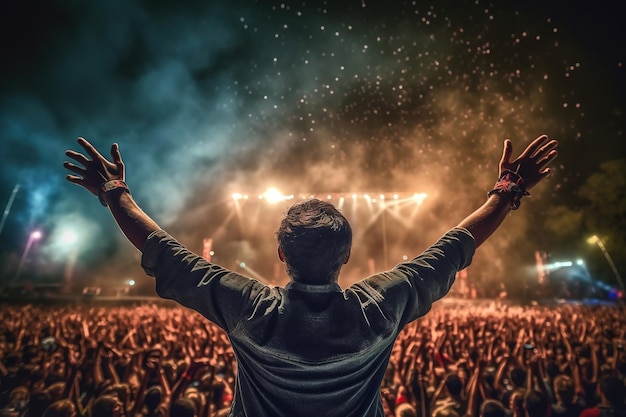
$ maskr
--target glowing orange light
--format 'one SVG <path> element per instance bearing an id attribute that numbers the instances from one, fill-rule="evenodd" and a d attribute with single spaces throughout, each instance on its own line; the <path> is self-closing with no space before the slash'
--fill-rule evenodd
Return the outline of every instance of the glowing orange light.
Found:
<path id="1" fill-rule="evenodd" d="M 263 198 L 271 204 L 275 204 L 285 199 L 283 195 L 280 191 L 273 187 L 266 190 L 267 191 L 263 194 Z"/>

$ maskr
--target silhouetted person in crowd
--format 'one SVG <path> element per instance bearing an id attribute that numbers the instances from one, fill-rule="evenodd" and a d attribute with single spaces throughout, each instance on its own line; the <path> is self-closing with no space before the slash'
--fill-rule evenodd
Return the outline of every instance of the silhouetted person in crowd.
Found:
<path id="1" fill-rule="evenodd" d="M 554 393 L 556 402 L 552 407 L 552 415 L 556 417 L 578 417 L 584 408 L 582 404 L 578 399 L 575 390 L 574 381 L 568 375 L 558 375 L 554 381 Z"/>
<path id="2" fill-rule="evenodd" d="M 48 393 L 44 392 L 38 392 L 31 395 L 25 417 L 41 417 L 45 411 L 51 404 L 51 399 Z"/>
<path id="3" fill-rule="evenodd" d="M 523 196 L 549 174 L 547 166 L 556 156 L 557 142 L 543 135 L 532 142 L 516 160 L 511 160 L 513 144 L 507 139 L 499 166 L 499 176 L 485 203 L 444 235 L 422 254 L 387 271 L 371 276 L 343 290 L 337 283 L 341 268 L 349 260 L 352 241 L 352 229 L 346 218 L 330 203 L 314 199 L 295 204 L 286 213 L 277 232 L 279 259 L 284 262 L 291 281 L 284 288 L 271 287 L 209 262 L 186 249 L 140 209 L 133 199 L 125 182 L 125 169 L 117 143 L 111 147 L 112 161 L 107 160 L 84 138 L 77 139 L 87 155 L 69 150 L 65 154 L 79 165 L 67 162 L 63 165 L 73 173 L 66 178 L 99 197 L 101 203 L 109 208 L 122 231 L 134 246 L 142 252 L 142 265 L 148 275 L 155 276 L 157 293 L 195 310 L 223 329 L 228 335 L 237 360 L 238 371 L 236 388 L 229 416 L 268 416 L 383 417 L 383 407 L 379 389 L 397 336 L 407 324 L 426 314 L 435 302 L 448 292 L 458 271 L 469 265 L 475 250 L 496 230 L 513 209 L 517 209 Z"/>
<path id="4" fill-rule="evenodd" d="M 626 408 L 625 397 L 626 391 L 624 383 L 618 377 L 611 375 L 605 375 L 600 380 L 598 386 L 598 391 L 600 398 L 600 402 L 594 407 L 587 408 L 581 412 L 580 417 L 626 417 Z"/>
<path id="5" fill-rule="evenodd" d="M 546 417 L 550 415 L 550 405 L 548 399 L 542 393 L 537 391 L 532 390 L 527 392 L 524 397 L 524 409 L 526 413 L 526 417 Z"/>
<path id="6" fill-rule="evenodd" d="M 29 399 L 29 392 L 27 388 L 23 386 L 19 386 L 12 389 L 9 394 L 9 403 L 4 407 L 0 408 L 0 417 L 19 417 L 26 410 Z"/>
<path id="7" fill-rule="evenodd" d="M 66 399 L 62 399 L 52 403 L 47 409 L 43 415 L 43 417 L 77 417 L 78 415 L 76 408 L 72 401 Z"/>
<path id="8" fill-rule="evenodd" d="M 195 405 L 191 399 L 187 398 L 179 398 L 174 400 L 171 406 L 170 411 L 170 417 L 198 417 Z"/>
<path id="9" fill-rule="evenodd" d="M 506 412 L 505 408 L 502 403 L 496 400 L 491 399 L 486 401 L 481 405 L 480 412 L 480 417 L 506 417 Z"/>
<path id="10" fill-rule="evenodd" d="M 125 417 L 125 414 L 123 402 L 115 396 L 106 394 L 100 396 L 96 398 L 91 407 L 91 417 Z"/>

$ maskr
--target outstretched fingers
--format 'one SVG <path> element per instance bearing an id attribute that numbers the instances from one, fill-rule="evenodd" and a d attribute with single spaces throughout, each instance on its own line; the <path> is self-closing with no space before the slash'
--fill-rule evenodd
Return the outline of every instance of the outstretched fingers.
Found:
<path id="1" fill-rule="evenodd" d="M 507 138 L 504 142 L 503 153 L 500 161 L 500 165 L 501 167 L 506 164 L 508 164 L 512 161 L 510 161 L 513 149 L 512 144 L 512 142 L 508 139 Z"/>
<path id="2" fill-rule="evenodd" d="M 546 151 L 546 153 L 537 161 L 537 165 L 541 167 L 545 167 L 549 164 L 557 157 L 558 153 L 555 148 L 556 146 L 556 142 L 551 149 Z M 549 168 L 545 168 L 548 170 L 549 172 Z"/>
<path id="3" fill-rule="evenodd" d="M 84 166 L 86 166 L 89 161 L 89 160 L 86 156 L 81 153 L 71 150 L 67 150 L 65 153 L 66 156 L 74 160 L 80 164 Z"/>
<path id="4" fill-rule="evenodd" d="M 96 149 L 92 144 L 85 139 L 81 137 L 80 136 L 77 140 L 78 143 L 84 148 L 87 153 L 92 159 L 92 160 L 97 161 L 97 160 L 102 161 L 106 159 L 96 150 Z"/>
<path id="5" fill-rule="evenodd" d="M 538 162 L 538 163 L 544 160 L 554 153 L 558 143 L 556 140 L 551 140 L 540 148 L 533 156 L 533 157 L 537 158 Z"/>
<path id="6" fill-rule="evenodd" d="M 86 154 L 72 150 L 66 150 L 65 155 L 73 161 L 65 161 L 63 164 L 64 168 L 71 172 L 66 176 L 66 180 L 77 185 L 84 187 L 92 193 L 97 195 L 97 188 L 108 178 L 105 174 L 107 167 L 112 164 L 104 158 L 88 141 L 81 137 L 77 139 L 78 144 L 84 149 Z"/>
<path id="7" fill-rule="evenodd" d="M 525 164 L 524 172 L 522 176 L 526 181 L 528 187 L 530 188 L 546 177 L 551 174 L 551 170 L 548 166 L 558 155 L 557 149 L 558 143 L 556 140 L 549 140 L 546 135 L 542 135 L 527 148 L 528 154 L 519 157 L 525 159 L 524 166 Z"/>
<path id="8" fill-rule="evenodd" d="M 63 164 L 64 168 L 82 177 L 85 173 L 85 169 L 70 162 L 64 162 Z"/>
<path id="9" fill-rule="evenodd" d="M 549 142 L 545 143 L 539 148 L 528 158 L 530 162 L 534 164 L 539 175 L 543 177 L 546 176 L 550 173 L 550 169 L 545 167 L 556 158 L 557 154 L 556 148 L 559 143 L 555 140 L 550 140 Z"/>
<path id="10" fill-rule="evenodd" d="M 113 163 L 118 166 L 123 166 L 123 163 L 121 155 L 119 148 L 119 144 L 115 143 L 111 145 L 111 155 Z"/>
<path id="11" fill-rule="evenodd" d="M 87 189 L 93 193 L 91 182 L 87 178 L 88 174 L 86 169 L 66 161 L 63 164 L 64 168 L 71 172 L 71 174 L 67 174 L 65 178 L 69 182 L 78 185 Z"/>
<path id="12" fill-rule="evenodd" d="M 527 147 L 518 159 L 533 157 L 536 153 L 538 149 L 545 145 L 545 143 L 549 140 L 547 135 L 544 134 L 535 139 L 531 144 L 527 146 Z"/>
<path id="13" fill-rule="evenodd" d="M 67 175 L 66 176 L 66 180 L 72 183 L 80 185 L 83 181 L 83 177 L 69 174 Z"/>

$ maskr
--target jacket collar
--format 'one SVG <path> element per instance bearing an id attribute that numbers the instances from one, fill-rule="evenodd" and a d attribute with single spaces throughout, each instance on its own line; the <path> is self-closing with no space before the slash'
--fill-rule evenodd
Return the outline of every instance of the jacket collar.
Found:
<path id="1" fill-rule="evenodd" d="M 343 292 L 341 288 L 336 282 L 322 285 L 312 285 L 291 281 L 284 287 L 287 289 L 299 290 L 300 291 L 315 293 Z"/>

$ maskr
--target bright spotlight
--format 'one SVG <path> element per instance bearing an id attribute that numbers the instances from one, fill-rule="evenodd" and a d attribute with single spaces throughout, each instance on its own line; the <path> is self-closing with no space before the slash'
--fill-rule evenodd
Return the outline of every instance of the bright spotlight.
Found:
<path id="1" fill-rule="evenodd" d="M 130 280 L 129 280 L 128 284 L 129 286 L 133 286 L 135 285 L 135 281 L 132 279 Z"/>
<path id="2" fill-rule="evenodd" d="M 275 204 L 285 199 L 285 198 L 281 192 L 275 188 L 269 188 L 263 195 L 264 199 L 270 203 L 271 204 Z"/>
<path id="3" fill-rule="evenodd" d="M 584 265 L 584 261 L 581 259 L 577 259 L 576 262 L 576 264 L 580 266 Z"/>
<path id="4" fill-rule="evenodd" d="M 423 201 L 427 196 L 427 194 L 423 193 L 417 193 L 412 195 L 414 196 L 412 197 L 417 203 L 421 204 Z"/>
<path id="5" fill-rule="evenodd" d="M 30 238 L 33 240 L 39 240 L 43 235 L 41 231 L 40 230 L 36 230 L 32 232 L 31 231 Z"/>
<path id="6" fill-rule="evenodd" d="M 593 235 L 587 239 L 587 242 L 590 244 L 594 244 L 598 243 L 599 239 L 600 238 L 596 235 Z"/>
<path id="7" fill-rule="evenodd" d="M 78 236 L 75 231 L 71 230 L 67 229 L 69 230 L 64 230 L 61 234 L 59 238 L 60 243 L 61 243 L 68 246 L 72 245 L 78 240 Z"/>

